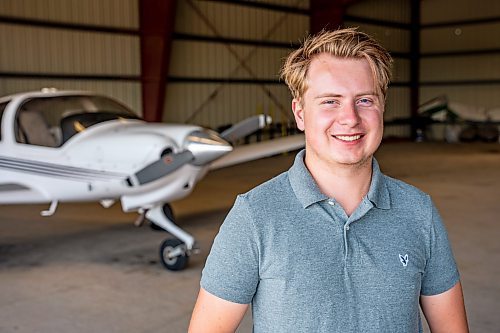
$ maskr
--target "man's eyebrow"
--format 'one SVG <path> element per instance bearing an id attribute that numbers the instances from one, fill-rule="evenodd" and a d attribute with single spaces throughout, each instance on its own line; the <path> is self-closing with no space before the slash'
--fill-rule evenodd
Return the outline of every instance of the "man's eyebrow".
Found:
<path id="1" fill-rule="evenodd" d="M 336 98 L 343 97 L 343 95 L 334 93 L 324 93 L 319 95 L 318 95 L 314 97 L 315 99 L 326 98 L 333 98 L 331 97 Z"/>
<path id="2" fill-rule="evenodd" d="M 336 93 L 323 93 L 314 97 L 314 99 L 329 98 L 340 98 L 344 97 L 344 95 Z M 365 91 L 367 92 L 362 92 L 355 95 L 356 97 L 363 96 L 377 96 L 376 92 L 372 91 Z"/>
<path id="3" fill-rule="evenodd" d="M 372 91 L 366 91 L 368 92 L 364 92 L 357 94 L 355 95 L 357 96 L 375 96 L 377 95 L 376 92 Z"/>

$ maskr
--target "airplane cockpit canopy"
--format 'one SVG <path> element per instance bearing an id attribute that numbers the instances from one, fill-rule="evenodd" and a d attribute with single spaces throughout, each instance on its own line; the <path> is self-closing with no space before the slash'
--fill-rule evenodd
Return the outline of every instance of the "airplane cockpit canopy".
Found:
<path id="1" fill-rule="evenodd" d="M 76 134 L 96 124 L 111 120 L 124 119 L 139 119 L 139 117 L 125 106 L 112 99 L 103 96 L 89 95 L 70 95 L 68 96 L 58 96 L 34 98 L 27 101 L 20 106 L 16 115 L 16 128 L 15 130 L 17 142 L 48 147 L 57 147 L 61 146 L 69 139 Z"/>

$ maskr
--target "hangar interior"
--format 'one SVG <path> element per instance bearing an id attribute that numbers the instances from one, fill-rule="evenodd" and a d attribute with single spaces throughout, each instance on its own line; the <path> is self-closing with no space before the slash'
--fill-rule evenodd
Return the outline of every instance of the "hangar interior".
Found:
<path id="1" fill-rule="evenodd" d="M 418 135 L 418 125 L 413 121 L 420 105 L 442 95 L 449 100 L 500 117 L 500 37 L 500 2 L 496 0 L 406 0 L 249 0 L 243 1 L 207 0 L 1 0 L 0 10 L 0 96 L 47 87 L 92 91 L 111 96 L 125 103 L 147 120 L 197 124 L 217 129 L 259 113 L 270 114 L 274 118 L 273 137 L 296 132 L 290 110 L 290 94 L 279 78 L 279 70 L 284 57 L 309 33 L 326 27 L 355 26 L 377 38 L 394 56 L 393 80 L 389 90 L 385 115 L 385 138 L 399 143 L 383 147 L 379 156 L 389 174 L 415 184 L 435 197 L 446 221 L 462 273 L 471 331 L 492 332 L 500 330 L 500 322 L 496 312 L 500 291 L 495 277 L 499 275 L 498 214 L 500 151 L 497 144 L 450 145 L 441 143 L 445 136 L 445 124 L 432 125 L 425 145 L 412 142 Z M 0 303 L 0 332 L 84 332 L 91 331 L 124 332 L 185 331 L 196 294 L 201 270 L 215 233 L 236 195 L 286 169 L 292 160 L 286 155 L 211 173 L 192 196 L 173 205 L 188 230 L 200 234 L 202 252 L 187 271 L 177 274 L 163 271 L 158 265 L 154 244 L 159 236 L 144 229 L 134 230 L 130 223 L 134 218 L 114 207 L 107 212 L 92 204 L 68 204 L 50 225 L 41 222 L 38 214 L 42 207 L 1 206 L 0 277 L 2 296 Z M 251 319 L 248 315 L 239 331 L 251 331 Z M 411 119 L 403 123 L 397 119 Z"/>
<path id="2" fill-rule="evenodd" d="M 283 127 L 282 132 L 293 127 L 290 110 L 290 96 L 285 85 L 279 79 L 279 71 L 283 58 L 306 35 L 326 27 L 355 26 L 377 38 L 394 56 L 393 81 L 389 92 L 385 117 L 386 137 L 415 138 L 415 123 L 400 124 L 392 120 L 415 116 L 419 105 L 439 96 L 447 96 L 448 100 L 489 110 L 500 108 L 495 98 L 500 85 L 499 32 L 500 3 L 494 0 L 481 1 L 481 6 L 470 0 L 450 1 L 444 0 L 422 1 L 365 0 L 361 1 L 280 0 L 270 1 L 165 1 L 163 7 L 152 1 L 127 0 L 85 1 L 43 0 L 5 0 L 0 3 L 0 40 L 3 46 L 0 52 L 0 95 L 48 87 L 97 91 L 118 98 L 148 120 L 198 124 L 214 128 L 225 126 L 257 113 L 268 113 Z M 443 139 L 442 128 L 437 128 L 432 138 Z"/>

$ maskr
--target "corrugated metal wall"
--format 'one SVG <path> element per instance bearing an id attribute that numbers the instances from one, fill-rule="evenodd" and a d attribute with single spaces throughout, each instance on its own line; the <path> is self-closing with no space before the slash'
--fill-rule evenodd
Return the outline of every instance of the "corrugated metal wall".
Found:
<path id="1" fill-rule="evenodd" d="M 285 85 L 278 82 L 279 72 L 283 59 L 292 49 L 286 46 L 297 42 L 306 35 L 309 25 L 309 19 L 307 15 L 216 1 L 179 1 L 176 22 L 175 33 L 184 35 L 205 36 L 218 40 L 205 41 L 176 39 L 173 45 L 173 52 L 170 65 L 170 77 L 183 80 L 170 80 L 167 90 L 164 117 L 165 121 L 198 123 L 214 128 L 233 123 L 255 114 L 264 112 L 273 115 L 277 122 L 286 122 L 292 119 L 290 107 L 290 96 Z M 300 8 L 308 8 L 308 0 L 291 0 L 289 1 L 259 1 L 263 3 Z M 234 42 L 226 41 L 231 38 Z"/>
<path id="2" fill-rule="evenodd" d="M 481 19 L 489 17 L 498 17 L 500 6 L 500 2 L 497 0 L 458 0 L 450 2 L 449 0 L 433 0 L 429 1 L 421 1 L 421 11 L 422 9 L 421 23 L 426 24 L 442 22 Z"/>
<path id="3" fill-rule="evenodd" d="M 110 95 L 126 103 L 140 114 L 141 110 L 141 99 L 139 78 L 140 72 L 140 48 L 138 34 L 100 31 L 101 28 L 119 28 L 132 31 L 138 29 L 138 0 L 15 0 L 1 0 L 0 5 L 0 15 L 13 20 L 0 24 L 0 95 L 29 90 L 37 90 L 43 87 L 55 87 L 61 89 L 74 89 L 91 90 Z M 55 24 L 50 27 L 36 22 Z M 76 25 L 84 25 L 83 29 Z"/>
<path id="4" fill-rule="evenodd" d="M 422 83 L 420 91 L 420 101 L 424 102 L 439 95 L 447 95 L 449 100 L 481 107 L 491 108 L 500 106 L 497 97 L 500 91 L 500 0 L 484 0 L 480 1 L 464 0 L 450 2 L 445 0 L 421 1 L 422 13 L 421 48 L 423 55 L 420 68 L 420 78 Z"/>
<path id="5" fill-rule="evenodd" d="M 58 22 L 75 23 L 118 27 L 139 28 L 137 12 L 138 8 L 137 0 L 41 0 L 2 0 L 0 3 L 0 13 L 7 16 L 49 20 Z"/>
<path id="6" fill-rule="evenodd" d="M 17 72 L 42 73 L 85 74 L 114 75 L 139 75 L 139 38 L 132 36 L 109 34 L 104 34 L 99 32 L 75 31 L 59 29 L 0 24 L 0 42 L 2 46 L 9 46 L 0 48 L 0 65 L 2 69 Z"/>
<path id="7" fill-rule="evenodd" d="M 359 1 L 349 6 L 347 13 L 350 15 L 374 19 L 405 23 L 410 23 L 410 10 L 409 1 L 393 0 L 362 0 L 364 1 Z"/>

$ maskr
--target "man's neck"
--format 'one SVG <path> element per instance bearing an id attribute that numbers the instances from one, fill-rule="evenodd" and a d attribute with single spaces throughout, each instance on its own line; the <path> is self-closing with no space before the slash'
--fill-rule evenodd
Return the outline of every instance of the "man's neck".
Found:
<path id="1" fill-rule="evenodd" d="M 306 154 L 305 163 L 309 171 L 319 187 L 322 193 L 335 200 L 341 205 L 348 216 L 354 212 L 368 192 L 370 187 L 372 174 L 372 158 L 370 158 L 359 165 L 347 165 L 343 164 L 329 165 L 310 162 L 308 165 L 307 152 Z"/>

